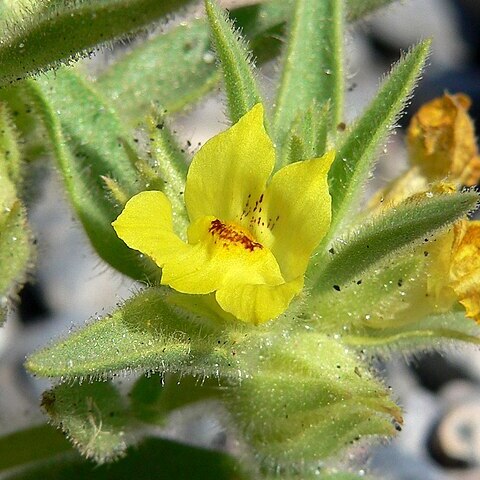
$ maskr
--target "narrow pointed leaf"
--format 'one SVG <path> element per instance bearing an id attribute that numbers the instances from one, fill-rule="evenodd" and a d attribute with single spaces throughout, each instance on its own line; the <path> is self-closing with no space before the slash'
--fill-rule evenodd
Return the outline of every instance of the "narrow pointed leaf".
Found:
<path id="1" fill-rule="evenodd" d="M 43 394 L 42 405 L 49 417 L 52 424 L 62 429 L 67 437 L 80 452 L 87 458 L 92 459 L 101 464 L 124 456 L 127 448 L 127 436 L 129 424 L 129 414 L 119 393 L 111 383 L 103 382 L 89 383 L 85 382 L 81 384 L 61 384 Z"/>
<path id="2" fill-rule="evenodd" d="M 374 164 L 375 157 L 409 98 L 421 72 L 430 48 L 430 41 L 424 41 L 410 51 L 393 69 L 380 88 L 374 99 L 366 110 L 350 129 L 343 143 L 337 150 L 337 155 L 329 174 L 330 186 L 330 191 L 332 198 L 332 224 L 330 236 L 324 241 L 331 240 L 332 236 L 338 234 L 338 229 L 345 220 L 348 214 L 355 211 L 354 205 Z"/>
<path id="3" fill-rule="evenodd" d="M 59 62 L 68 63 L 79 56 L 87 54 L 98 45 L 134 32 L 150 23 L 176 11 L 188 4 L 192 0 L 105 0 L 101 2 L 93 0 L 85 0 L 80 2 L 56 2 L 47 8 L 37 10 L 9 20 L 0 45 L 0 63 L 2 67 L 0 74 L 0 85 L 5 85 L 27 76 L 50 68 L 59 66 Z"/>
<path id="4" fill-rule="evenodd" d="M 259 93 L 254 74 L 251 59 L 251 54 L 248 49 L 246 42 L 234 28 L 232 23 L 225 14 L 218 6 L 214 0 L 205 0 L 205 6 L 214 45 L 223 73 L 228 103 L 230 122 L 235 123 L 250 110 L 257 103 L 261 102 L 261 97 Z"/>
<path id="5" fill-rule="evenodd" d="M 237 389 L 227 392 L 229 408 L 256 454 L 264 460 L 266 469 L 280 466 L 293 467 L 300 461 L 305 470 L 331 455 L 336 454 L 356 439 L 372 435 L 393 435 L 395 431 L 393 423 L 402 421 L 399 407 L 389 398 L 386 388 L 369 373 L 356 355 L 347 351 L 343 345 L 332 337 L 311 333 L 295 336 L 282 336 L 280 343 L 272 342 L 261 349 L 257 373 L 250 378 L 244 379 Z"/>
<path id="6" fill-rule="evenodd" d="M 107 376 L 119 371 L 168 371 L 198 374 L 206 376 L 215 375 L 238 376 L 240 368 L 235 352 L 234 341 L 229 338 L 227 332 L 220 333 L 215 329 L 210 329 L 205 325 L 201 328 L 192 316 L 167 304 L 164 292 L 153 288 L 144 291 L 120 307 L 112 314 L 71 335 L 66 339 L 34 354 L 27 361 L 26 366 L 30 372 L 43 377 L 62 377 L 67 378 Z"/>
<path id="7" fill-rule="evenodd" d="M 330 101 L 330 126 L 335 126 L 340 121 L 343 114 L 343 95 L 344 91 L 343 80 L 343 45 L 344 39 L 343 26 L 344 20 L 343 1 L 335 0 L 298 0 L 296 4 L 288 36 L 288 44 L 283 67 L 281 81 L 277 97 L 274 124 L 276 137 L 282 145 L 296 117 L 306 111 L 315 100 L 318 106 Z"/>
<path id="8" fill-rule="evenodd" d="M 158 270 L 153 265 L 140 257 L 138 253 L 128 248 L 117 236 L 110 224 L 121 211 L 121 206 L 113 203 L 106 192 L 103 177 L 111 177 L 118 182 L 123 191 L 130 196 L 142 189 L 142 183 L 137 172 L 132 165 L 119 139 L 128 137 L 112 110 L 100 100 L 96 93 L 76 75 L 69 71 L 59 71 L 53 80 L 45 76 L 36 82 L 28 81 L 28 93 L 38 115 L 45 126 L 53 154 L 63 178 L 70 199 L 97 253 L 108 263 L 121 272 L 136 279 L 144 280 Z"/>
<path id="9" fill-rule="evenodd" d="M 413 247 L 422 242 L 428 242 L 436 233 L 476 208 L 478 196 L 475 192 L 459 194 L 428 196 L 428 195 L 407 201 L 374 218 L 370 223 L 365 223 L 347 239 L 343 239 L 333 246 L 332 250 L 315 261 L 316 274 L 315 278 L 316 288 L 322 290 L 342 287 L 348 282 L 358 278 L 365 271 L 386 258 L 390 257 L 397 251 L 408 246 Z"/>

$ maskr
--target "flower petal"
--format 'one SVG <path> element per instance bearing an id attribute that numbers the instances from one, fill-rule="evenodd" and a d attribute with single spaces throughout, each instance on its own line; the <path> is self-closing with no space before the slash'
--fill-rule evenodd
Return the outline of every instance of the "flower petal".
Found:
<path id="1" fill-rule="evenodd" d="M 452 283 L 452 287 L 460 303 L 465 306 L 467 317 L 473 318 L 480 324 L 480 221 L 469 221 L 465 220 L 455 225 L 455 241 L 453 246 L 450 276 Z"/>
<path id="2" fill-rule="evenodd" d="M 409 127 L 407 136 L 410 160 L 413 165 L 418 165 L 423 173 L 429 181 L 442 180 L 449 175 L 449 180 L 470 186 L 475 185 L 480 178 L 480 158 L 477 147 L 473 121 L 468 114 L 468 110 L 471 104 L 470 98 L 463 94 L 450 95 L 446 94 L 442 97 L 437 98 L 422 106 L 412 119 Z"/>
<path id="3" fill-rule="evenodd" d="M 252 223 L 252 230 L 257 239 L 270 249 L 279 263 L 282 273 L 287 281 L 304 274 L 310 257 L 315 248 L 327 232 L 331 221 L 331 198 L 329 193 L 327 175 L 335 154 L 329 151 L 323 157 L 290 164 L 277 172 L 268 186 L 262 199 L 262 206 L 257 220 Z"/>
<path id="4" fill-rule="evenodd" d="M 202 217 L 190 226 L 188 234 L 191 249 L 186 250 L 173 258 L 164 266 L 162 282 L 183 293 L 200 294 L 209 293 L 220 288 L 231 288 L 235 290 L 238 285 L 245 283 L 277 285 L 284 282 L 279 266 L 272 253 L 268 249 L 257 243 L 255 248 L 240 241 L 235 241 L 222 234 L 218 221 L 215 217 Z"/>
<path id="5" fill-rule="evenodd" d="M 237 318 L 248 323 L 259 324 L 275 318 L 285 311 L 295 295 L 299 293 L 303 287 L 303 275 L 289 282 L 274 286 L 268 285 L 260 285 L 246 284 L 242 285 L 234 284 L 227 284 L 216 292 L 216 299 L 223 310 L 232 314 Z"/>
<path id="6" fill-rule="evenodd" d="M 131 248 L 150 256 L 161 268 L 169 258 L 178 254 L 189 247 L 173 232 L 172 209 L 169 199 L 160 191 L 145 191 L 134 196 L 127 202 L 123 211 L 112 224 L 118 236 Z"/>
<path id="7" fill-rule="evenodd" d="M 224 132 L 214 137 L 203 146 L 194 157 L 188 172 L 185 191 L 185 200 L 188 213 L 192 222 L 203 216 L 213 216 L 223 221 L 235 221 L 239 222 L 249 198 L 257 198 L 263 191 L 274 166 L 275 158 L 275 153 L 273 145 L 265 130 L 263 123 L 264 110 L 262 104 L 257 104 L 233 126 Z"/>

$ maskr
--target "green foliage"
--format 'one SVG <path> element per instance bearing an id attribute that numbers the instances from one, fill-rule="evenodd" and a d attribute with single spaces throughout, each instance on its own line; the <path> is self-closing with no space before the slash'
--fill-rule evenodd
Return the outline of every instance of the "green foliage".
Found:
<path id="1" fill-rule="evenodd" d="M 356 210 L 353 206 L 373 166 L 379 150 L 408 99 L 420 75 L 430 48 L 430 41 L 424 41 L 414 48 L 400 60 L 383 83 L 377 94 L 361 117 L 350 127 L 345 139 L 337 150 L 337 155 L 329 175 L 332 200 L 332 213 L 333 217 L 331 230 L 326 242 L 336 236 L 341 223 L 347 221 Z"/>
<path id="2" fill-rule="evenodd" d="M 208 26 L 204 20 L 197 20 L 184 25 L 180 25 L 167 32 L 153 37 L 138 45 L 100 74 L 96 84 L 104 97 L 109 99 L 123 119 L 134 125 L 142 121 L 152 101 L 171 114 L 184 109 L 197 101 L 217 85 L 221 77 L 217 69 L 212 51 Z M 249 41 L 253 56 L 259 64 L 273 59 L 281 50 L 285 22 L 291 16 L 294 0 L 271 0 L 260 4 L 234 9 L 230 13 L 231 18 Z M 358 2 L 354 0 L 347 4 L 347 17 L 352 21 L 380 6 L 393 0 L 362 2 L 362 7 L 358 7 Z M 181 57 L 183 61 L 176 61 Z"/>
<path id="3" fill-rule="evenodd" d="M 238 361 L 235 356 L 235 337 L 241 335 L 234 326 L 231 333 L 220 327 L 197 322 L 194 316 L 174 307 L 170 304 L 164 290 L 151 288 L 140 293 L 120 307 L 112 314 L 71 335 L 65 340 L 36 353 L 27 360 L 26 367 L 34 374 L 47 377 L 78 378 L 106 376 L 121 370 L 168 371 L 205 376 L 238 376 Z"/>
<path id="4" fill-rule="evenodd" d="M 183 196 L 187 172 L 187 160 L 185 155 L 177 143 L 166 123 L 164 117 L 158 113 L 156 115 L 148 118 L 147 125 L 150 143 L 151 155 L 154 160 L 153 167 L 151 170 L 151 179 L 148 180 L 148 189 L 154 189 L 163 190 L 169 199 L 175 212 L 174 221 L 175 230 L 178 232 L 186 232 L 188 225 L 188 217 Z M 159 180 L 164 184 L 159 188 L 155 188 Z"/>
<path id="5" fill-rule="evenodd" d="M 31 234 L 27 222 L 26 211 L 17 194 L 17 188 L 21 179 L 21 156 L 16 132 L 6 105 L 0 104 L 0 273 L 0 325 L 4 321 L 8 298 L 14 294 L 25 279 L 25 272 L 28 267 L 32 253 Z"/>
<path id="6" fill-rule="evenodd" d="M 62 429 L 75 446 L 86 458 L 90 458 L 99 463 L 114 460 L 124 455 L 127 447 L 126 441 L 127 433 L 124 428 L 128 422 L 128 411 L 121 398 L 119 393 L 111 383 L 101 382 L 70 385 L 63 384 L 43 393 L 42 405 L 54 425 Z"/>
<path id="7" fill-rule="evenodd" d="M 134 125 L 143 121 L 152 101 L 156 103 L 170 114 L 178 111 L 198 100 L 218 83 L 220 76 L 215 64 L 215 59 L 210 49 L 210 35 L 206 24 L 202 19 L 185 25 L 181 25 L 164 34 L 156 36 L 139 45 L 101 74 L 96 83 L 97 88 L 108 98 L 122 117 Z M 182 61 L 176 61 L 181 57 Z"/>
<path id="8" fill-rule="evenodd" d="M 356 347 L 367 348 L 383 353 L 394 350 L 409 353 L 433 348 L 437 349 L 454 341 L 458 341 L 476 345 L 480 345 L 480 327 L 472 319 L 466 318 L 463 311 L 439 313 L 420 318 L 417 312 L 411 309 L 399 318 L 396 325 L 391 321 L 382 327 L 378 324 L 370 326 L 366 322 L 353 328 L 344 335 L 342 339 L 346 344 Z M 408 312 L 413 318 L 405 317 Z"/>
<path id="9" fill-rule="evenodd" d="M 286 148 L 282 151 L 284 159 L 280 164 L 286 164 L 313 158 L 317 158 L 321 156 L 326 152 L 328 144 L 329 112 L 329 102 L 320 107 L 314 102 L 310 108 L 305 112 L 299 113 L 290 130 L 286 143 Z"/>
<path id="10" fill-rule="evenodd" d="M 47 425 L 40 425 L 28 429 L 15 432 L 0 438 L 0 470 L 2 477 L 6 470 L 36 462 L 39 462 L 49 458 L 72 450 L 71 445 L 60 431 Z"/>
<path id="11" fill-rule="evenodd" d="M 379 263 L 388 256 L 393 256 L 399 249 L 416 246 L 420 243 L 427 242 L 437 233 L 476 208 L 479 194 L 472 192 L 468 193 L 435 195 L 427 193 L 406 201 L 395 207 L 375 217 L 369 222 L 365 222 L 349 237 L 338 242 L 316 262 L 317 287 L 322 291 L 333 286 L 343 287 L 347 282 L 357 280 L 368 269 Z"/>
<path id="12" fill-rule="evenodd" d="M 249 51 L 243 40 L 236 32 L 223 11 L 211 0 L 205 0 L 206 11 L 215 48 L 223 71 L 225 87 L 228 103 L 230 120 L 235 123 L 257 103 L 262 102 L 252 70 Z"/>
<path id="13" fill-rule="evenodd" d="M 2 67 L 0 75 L 0 87 L 53 66 L 58 66 L 60 62 L 68 63 L 79 55 L 86 55 L 98 45 L 126 35 L 144 27 L 151 22 L 171 13 L 188 4 L 192 0 L 107 0 L 100 2 L 93 0 L 83 0 L 66 2 L 38 2 L 46 8 L 35 9 L 29 14 L 27 8 L 22 16 L 10 19 L 0 45 L 0 63 Z"/>
<path id="14" fill-rule="evenodd" d="M 330 101 L 330 124 L 334 128 L 341 119 L 343 112 L 344 77 L 343 66 L 343 2 L 336 0 L 327 0 L 319 2 L 315 0 L 300 0 L 296 2 L 288 38 L 288 42 L 276 104 L 274 124 L 276 137 L 281 147 L 295 119 L 309 108 L 314 100 L 319 106 Z"/>
<path id="15" fill-rule="evenodd" d="M 158 480 L 170 480 L 174 478 L 181 480 L 209 480 L 213 478 L 220 480 L 245 480 L 249 478 L 237 461 L 227 454 L 179 444 L 172 441 L 152 438 L 144 441 L 140 445 L 130 448 L 126 457 L 112 464 L 100 466 L 84 460 L 77 455 L 66 455 L 60 458 L 53 458 L 49 461 L 26 466 L 19 470 L 13 470 L 2 477 L 6 480 L 36 480 L 40 479 L 57 480 L 83 480 L 87 478 L 91 480 L 106 480 L 110 479 L 121 480 L 150 480 L 154 478 Z"/>
<path id="16" fill-rule="evenodd" d="M 132 164 L 122 144 L 118 139 L 129 137 L 114 113 L 99 97 L 94 90 L 77 75 L 70 71 L 63 70 L 57 72 L 54 78 L 44 77 L 36 82 L 29 81 L 26 85 L 27 92 L 39 118 L 45 126 L 53 154 L 62 176 L 71 201 L 93 245 L 100 256 L 118 270 L 134 278 L 142 280 L 154 277 L 156 268 L 127 247 L 116 235 L 111 225 L 121 210 L 121 206 L 112 201 L 106 193 L 103 177 L 110 177 L 114 179 L 128 198 L 142 189 L 144 181 Z"/>
<path id="17" fill-rule="evenodd" d="M 368 371 L 354 352 L 350 352 L 338 341 L 328 336 L 314 333 L 306 333 L 271 339 L 260 347 L 256 374 L 243 380 L 239 387 L 227 393 L 231 411 L 266 468 L 274 468 L 280 464 L 286 469 L 299 467 L 297 462 L 301 461 L 304 468 L 315 468 L 319 460 L 337 451 L 356 440 L 369 435 L 393 435 L 395 430 L 392 418 L 401 423 L 401 414 L 398 406 L 390 399 L 386 390 Z"/>

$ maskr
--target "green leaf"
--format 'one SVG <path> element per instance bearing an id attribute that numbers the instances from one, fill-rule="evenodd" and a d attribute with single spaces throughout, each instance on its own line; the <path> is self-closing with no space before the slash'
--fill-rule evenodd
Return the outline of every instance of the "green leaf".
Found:
<path id="1" fill-rule="evenodd" d="M 218 58 L 223 71 L 229 111 L 229 117 L 232 123 L 235 123 L 257 103 L 262 102 L 254 75 L 249 51 L 244 39 L 235 31 L 231 22 L 223 11 L 217 5 L 215 1 L 205 0 L 205 6 L 213 41 Z"/>
<path id="2" fill-rule="evenodd" d="M 1 169 L 2 174 L 6 174 L 12 184 L 18 187 L 20 183 L 22 176 L 21 152 L 20 151 L 18 134 L 8 110 L 4 105 L 0 104 L 0 150 L 2 157 L 2 163 L 4 164 Z"/>
<path id="3" fill-rule="evenodd" d="M 351 281 L 357 280 L 362 273 L 388 257 L 392 258 L 395 252 L 406 247 L 413 247 L 423 242 L 427 242 L 440 230 L 446 227 L 475 208 L 478 201 L 478 194 L 473 192 L 448 195 L 449 194 L 437 195 L 428 192 L 404 202 L 393 208 L 373 218 L 370 222 L 362 224 L 356 232 L 334 244 L 331 250 L 315 261 L 315 289 L 319 292 L 333 288 L 338 289 Z"/>
<path id="4" fill-rule="evenodd" d="M 126 457 L 112 464 L 99 466 L 83 460 L 76 455 L 71 455 L 8 473 L 1 477 L 5 480 L 36 480 L 40 479 L 51 480 L 112 480 L 170 480 L 174 478 L 181 480 L 245 480 L 250 477 L 245 474 L 243 469 L 235 459 L 224 453 L 180 444 L 172 441 L 152 438 L 147 440 L 136 446 L 129 449 Z"/>
<path id="5" fill-rule="evenodd" d="M 150 23 L 176 11 L 188 4 L 192 0 L 105 0 L 101 2 L 93 0 L 83 0 L 79 2 L 56 2 L 47 8 L 37 9 L 9 21 L 0 45 L 0 63 L 2 67 L 0 74 L 0 85 L 5 85 L 30 75 L 58 65 L 62 62 L 67 63 L 81 55 L 86 55 L 98 45 L 119 38 L 143 28 Z"/>
<path id="6" fill-rule="evenodd" d="M 20 467 L 27 464 L 44 460 L 50 457 L 73 450 L 70 444 L 61 432 L 47 425 L 40 425 L 12 433 L 0 438 L 0 472 L 3 474 L 5 470 L 15 467 Z"/>
<path id="7" fill-rule="evenodd" d="M 153 101 L 170 114 L 178 111 L 197 100 L 219 83 L 220 75 L 216 68 L 214 55 L 210 50 L 210 35 L 205 21 L 199 20 L 187 25 L 181 25 L 166 33 L 152 38 L 139 45 L 101 74 L 97 81 L 97 86 L 106 98 L 110 99 L 121 116 L 133 124 L 143 121 Z"/>
<path id="8" fill-rule="evenodd" d="M 329 121 L 329 103 L 320 108 L 315 103 L 305 112 L 301 112 L 297 117 L 287 137 L 286 146 L 282 151 L 284 158 L 281 163 L 286 164 L 313 158 L 321 157 L 327 151 L 327 145 Z"/>
<path id="9" fill-rule="evenodd" d="M 23 163 L 28 163 L 46 155 L 45 138 L 45 133 L 41 124 L 35 116 L 25 88 L 23 82 L 19 82 L 14 86 L 0 88 L 0 101 L 6 105 L 11 113 L 11 120 L 17 133 L 15 134 L 21 141 L 21 154 Z"/>
<path id="10" fill-rule="evenodd" d="M 63 384 L 43 393 L 42 405 L 49 417 L 52 424 L 63 430 L 67 437 L 84 456 L 100 463 L 114 460 L 124 456 L 127 448 L 127 438 L 129 423 L 129 415 L 119 393 L 111 383 L 103 382 L 90 383 L 86 382 L 81 384 Z"/>
<path id="11" fill-rule="evenodd" d="M 320 105 L 330 102 L 330 127 L 335 128 L 342 118 L 343 112 L 344 77 L 343 68 L 343 44 L 344 40 L 343 23 L 343 1 L 335 0 L 298 0 L 295 5 L 295 9 L 288 37 L 288 44 L 282 72 L 282 76 L 277 96 L 274 123 L 275 134 L 280 146 L 282 146 L 294 120 L 311 106 L 313 101 Z"/>
<path id="12" fill-rule="evenodd" d="M 235 323 L 229 331 L 224 324 L 219 332 L 213 323 L 210 327 L 204 319 L 200 324 L 198 318 L 169 304 L 169 297 L 163 289 L 150 288 L 142 292 L 127 302 L 110 315 L 88 326 L 64 340 L 34 354 L 27 360 L 26 366 L 31 373 L 44 377 L 60 377 L 67 378 L 108 376 L 117 371 L 167 371 L 206 376 L 238 376 L 242 370 L 236 355 L 236 335 L 243 326 Z"/>
<path id="13" fill-rule="evenodd" d="M 147 126 L 149 130 L 149 135 L 151 152 L 154 163 L 152 169 L 152 175 L 165 183 L 161 188 L 170 200 L 173 210 L 175 214 L 173 219 L 176 232 L 182 237 L 187 230 L 189 223 L 188 215 L 186 209 L 184 198 L 185 183 L 188 169 L 186 156 L 182 151 L 167 125 L 162 115 L 158 114 L 147 119 Z"/>
<path id="14" fill-rule="evenodd" d="M 177 409 L 196 402 L 207 399 L 215 398 L 219 396 L 219 382 L 217 378 L 204 378 L 200 379 L 196 377 L 180 374 L 161 374 L 141 377 L 135 384 L 129 395 L 131 402 L 132 414 L 141 421 L 150 424 L 156 424 L 163 425 L 165 421 L 167 414 Z"/>
<path id="15" fill-rule="evenodd" d="M 282 335 L 275 339 L 270 338 L 259 350 L 257 372 L 253 376 L 243 379 L 239 386 L 226 392 L 229 409 L 257 456 L 262 459 L 267 470 L 285 467 L 285 473 L 296 468 L 308 469 L 317 467 L 319 461 L 338 452 L 355 440 L 372 435 L 390 436 L 395 433 L 394 422 L 402 422 L 400 409 L 389 397 L 387 389 L 367 371 L 359 358 L 339 341 L 331 337 L 311 332 L 298 335 Z"/>
<path id="16" fill-rule="evenodd" d="M 131 163 L 119 138 L 129 138 L 115 114 L 98 96 L 95 91 L 71 71 L 63 70 L 57 72 L 55 78 L 43 77 L 36 82 L 29 81 L 25 84 L 37 114 L 45 126 L 54 156 L 64 181 L 70 199 L 86 231 L 93 246 L 102 259 L 121 272 L 138 280 L 154 279 L 158 268 L 125 245 L 117 236 L 111 225 L 121 210 L 121 206 L 113 203 L 106 192 L 103 177 L 112 177 L 129 197 L 143 189 L 143 183 L 139 174 Z"/>
<path id="17" fill-rule="evenodd" d="M 0 325 L 5 318 L 8 298 L 15 294 L 24 280 L 26 271 L 31 260 L 32 252 L 31 234 L 28 226 L 25 208 L 17 197 L 16 185 L 20 180 L 21 174 L 20 153 L 16 136 L 7 108 L 0 103 L 0 273 Z"/>
<path id="18" fill-rule="evenodd" d="M 167 32 L 153 37 L 141 43 L 115 62 L 100 75 L 97 81 L 97 88 L 111 101 L 122 118 L 134 125 L 143 120 L 153 101 L 170 114 L 180 111 L 197 101 L 216 86 L 221 79 L 211 50 L 209 28 L 204 20 L 196 20 L 184 25 L 180 25 Z M 260 65 L 272 59 L 281 51 L 285 22 L 291 16 L 294 0 L 274 0 L 258 4 L 231 10 L 230 16 L 249 41 L 254 57 Z M 349 6 L 358 12 L 355 0 Z M 369 2 L 367 8 L 374 8 Z M 353 21 L 358 17 L 350 16 Z"/>
<path id="19" fill-rule="evenodd" d="M 338 230 L 346 220 L 348 216 L 355 212 L 354 204 L 373 166 L 376 155 L 410 96 L 421 72 L 430 48 L 431 41 L 424 41 L 410 51 L 392 70 L 377 93 L 374 99 L 362 115 L 349 130 L 344 141 L 337 150 L 337 155 L 329 174 L 330 188 L 332 199 L 332 222 L 330 233 L 324 240 L 323 245 L 327 244 L 338 234 Z"/>
<path id="20" fill-rule="evenodd" d="M 384 354 L 389 351 L 402 352 L 408 354 L 428 349 L 437 349 L 458 341 L 476 345 L 480 345 L 480 326 L 473 320 L 466 317 L 464 311 L 447 312 L 434 314 L 418 319 L 416 311 L 406 311 L 404 317 L 410 312 L 416 321 L 401 321 L 396 326 L 391 324 L 386 328 L 369 328 L 368 325 L 358 326 L 352 329 L 342 336 L 342 341 L 349 345 L 362 348 L 368 348 Z"/>

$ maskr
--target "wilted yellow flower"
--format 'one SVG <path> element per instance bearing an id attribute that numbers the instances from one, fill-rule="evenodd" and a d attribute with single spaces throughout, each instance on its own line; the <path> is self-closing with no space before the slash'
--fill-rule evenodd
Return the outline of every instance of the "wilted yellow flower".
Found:
<path id="1" fill-rule="evenodd" d="M 466 313 L 467 317 L 473 318 L 480 324 L 480 222 L 464 220 L 455 226 L 455 235 L 452 253 L 452 258 L 450 272 L 450 276 L 452 287 L 456 294 L 459 301 L 466 309 Z"/>
<path id="2" fill-rule="evenodd" d="M 311 254 L 329 228 L 331 217 L 331 199 L 328 191 L 327 174 L 334 157 L 332 152 L 322 157 L 288 165 L 271 176 L 275 161 L 275 149 L 263 125 L 264 108 L 258 104 L 229 129 L 208 141 L 194 157 L 188 172 L 185 190 L 185 204 L 191 221 L 187 234 L 188 242 L 183 242 L 173 229 L 171 204 L 166 195 L 158 191 L 143 192 L 131 198 L 113 225 L 118 235 L 127 245 L 148 255 L 163 269 L 161 282 L 182 293 L 207 294 L 214 292 L 216 300 L 222 309 L 243 321 L 257 324 L 274 318 L 286 310 L 292 299 L 303 287 L 303 278 Z"/>
<path id="3" fill-rule="evenodd" d="M 432 255 L 429 287 L 429 291 L 439 302 L 447 307 L 455 301 L 459 301 L 466 309 L 466 316 L 474 319 L 480 324 L 480 221 L 469 221 L 465 219 L 456 223 L 448 233 L 439 238 L 431 251 Z"/>
<path id="4" fill-rule="evenodd" d="M 407 139 L 408 143 L 409 157 L 411 164 L 420 168 L 420 172 L 425 176 L 428 181 L 436 181 L 448 178 L 448 181 L 469 186 L 475 185 L 480 178 L 480 162 L 473 123 L 467 112 L 471 104 L 470 97 L 459 93 L 454 95 L 446 94 L 423 105 L 412 119 L 408 131 Z"/>

